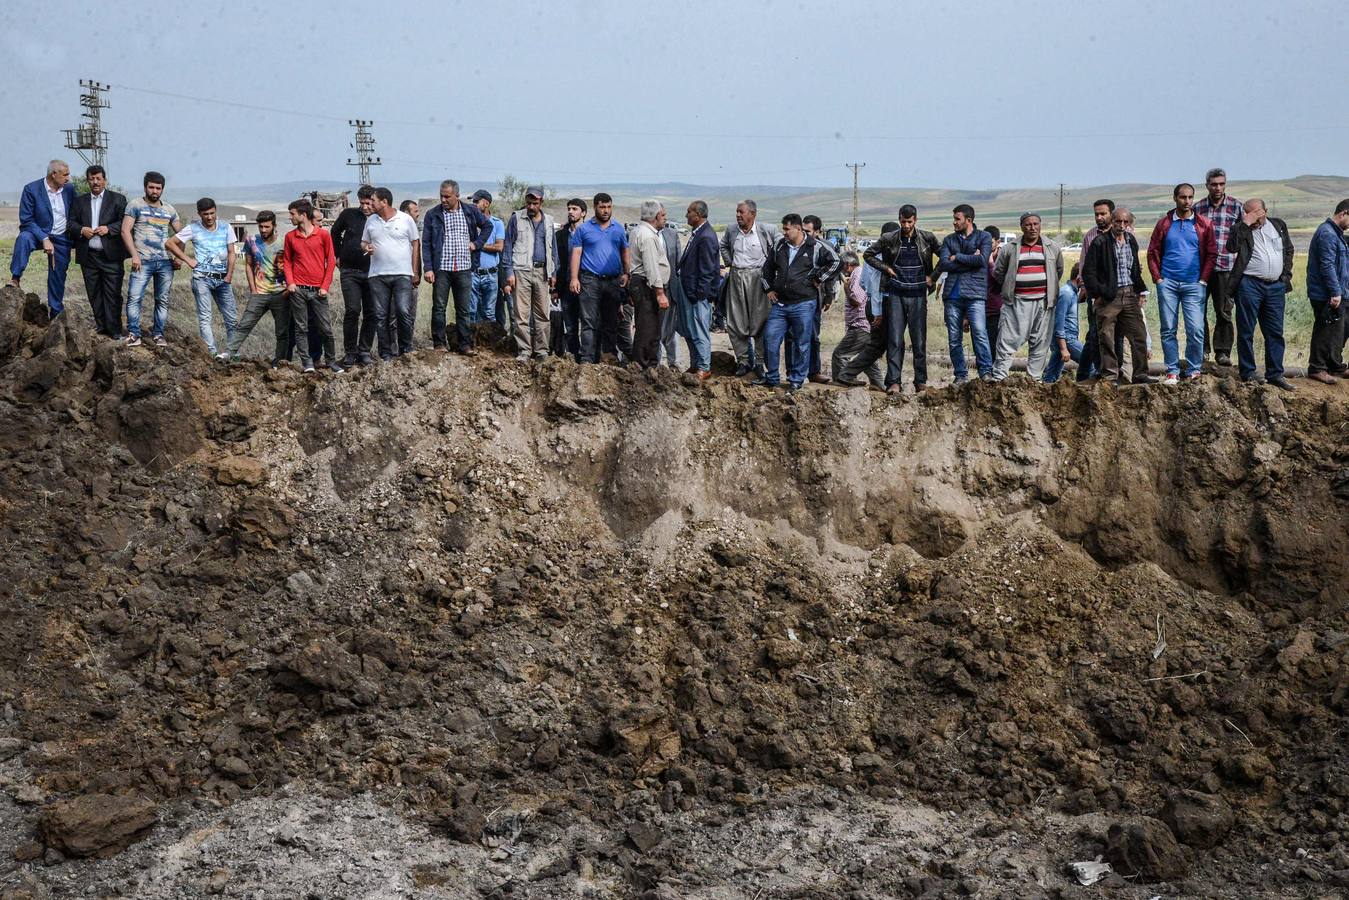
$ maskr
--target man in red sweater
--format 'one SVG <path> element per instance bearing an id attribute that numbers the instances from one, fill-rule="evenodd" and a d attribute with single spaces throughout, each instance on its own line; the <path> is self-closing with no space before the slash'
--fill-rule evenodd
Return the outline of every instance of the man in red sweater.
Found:
<path id="1" fill-rule="evenodd" d="M 328 232 L 314 224 L 312 204 L 306 198 L 290 202 L 288 209 L 293 229 L 285 235 L 283 255 L 286 292 L 290 298 L 290 318 L 292 335 L 304 373 L 315 372 L 315 366 L 309 354 L 308 331 L 311 309 L 321 335 L 325 354 L 334 373 L 344 372 L 336 360 L 328 297 L 336 263 L 332 241 Z"/>

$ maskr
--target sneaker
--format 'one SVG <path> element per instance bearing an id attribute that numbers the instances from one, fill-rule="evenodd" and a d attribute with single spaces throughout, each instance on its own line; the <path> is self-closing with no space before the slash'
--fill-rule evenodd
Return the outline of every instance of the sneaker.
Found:
<path id="1" fill-rule="evenodd" d="M 351 368 L 358 364 L 358 355 L 351 353 L 346 353 L 340 362 L 340 365 L 344 368 Z"/>
<path id="2" fill-rule="evenodd" d="M 898 395 L 903 393 L 902 385 L 898 383 L 895 383 L 886 388 L 886 394 Z"/>
<path id="3" fill-rule="evenodd" d="M 314 373 L 316 371 L 312 363 L 305 366 L 302 370 L 304 374 Z"/>
<path id="4" fill-rule="evenodd" d="M 769 381 L 765 374 L 759 374 L 749 381 L 749 384 L 759 386 L 776 387 L 776 383 Z"/>
<path id="5" fill-rule="evenodd" d="M 155 335 L 153 338 L 153 344 L 157 347 L 167 347 L 167 342 L 163 335 Z"/>
<path id="6" fill-rule="evenodd" d="M 373 364 L 373 358 L 371 354 L 367 353 L 359 353 L 355 362 L 357 366 L 367 366 Z"/>
<path id="7" fill-rule="evenodd" d="M 1215 357 L 1215 361 L 1218 366 L 1231 366 L 1231 359 L 1229 354 L 1217 354 Z"/>
<path id="8" fill-rule="evenodd" d="M 1161 382 L 1164 386 L 1177 386 L 1179 383 L 1179 379 L 1178 375 L 1169 373 L 1165 376 L 1164 376 Z"/>
<path id="9" fill-rule="evenodd" d="M 345 372 L 345 368 L 337 362 L 330 362 L 328 366 L 329 370 L 335 374 L 341 374 Z"/>
<path id="10" fill-rule="evenodd" d="M 837 375 L 831 379 L 833 384 L 848 387 L 859 387 L 864 385 L 864 382 L 858 382 L 855 377 L 851 380 L 847 380 Z"/>
<path id="11" fill-rule="evenodd" d="M 518 362 L 529 362 L 530 358 L 530 353 L 526 351 L 522 351 L 515 356 L 515 360 Z"/>
<path id="12" fill-rule="evenodd" d="M 751 373 L 753 370 L 749 365 L 739 365 L 734 373 L 736 377 L 742 377 Z"/>
<path id="13" fill-rule="evenodd" d="M 988 383 L 992 383 L 1001 380 L 995 377 L 991 372 L 986 374 L 982 374 L 979 376 L 979 380 Z"/>
<path id="14" fill-rule="evenodd" d="M 1285 391 L 1293 391 L 1296 389 L 1284 376 L 1280 375 L 1266 379 L 1266 383 Z"/>
<path id="15" fill-rule="evenodd" d="M 1131 383 L 1135 385 L 1150 385 L 1155 384 L 1159 381 L 1157 378 L 1147 375 L 1139 375 L 1132 379 Z"/>
<path id="16" fill-rule="evenodd" d="M 955 377 L 953 384 L 958 387 L 967 384 L 969 380 L 967 376 Z"/>
<path id="17" fill-rule="evenodd" d="M 1198 381 L 1201 377 L 1202 373 L 1200 372 L 1194 372 L 1186 375 L 1184 379 L 1187 382 L 1194 382 Z"/>
<path id="18" fill-rule="evenodd" d="M 790 382 L 786 388 L 786 393 L 789 395 L 793 395 L 803 390 L 804 383 Z"/>
<path id="19" fill-rule="evenodd" d="M 541 352 L 533 355 L 532 359 L 537 362 L 542 362 L 548 360 L 549 354 L 545 352 Z"/>
<path id="20" fill-rule="evenodd" d="M 216 360 L 223 361 L 229 361 L 230 354 L 226 351 L 222 351 L 213 354 Z"/>
<path id="21" fill-rule="evenodd" d="M 142 340 L 140 336 L 132 334 L 127 337 L 125 343 L 125 347 L 137 347 L 142 345 Z"/>

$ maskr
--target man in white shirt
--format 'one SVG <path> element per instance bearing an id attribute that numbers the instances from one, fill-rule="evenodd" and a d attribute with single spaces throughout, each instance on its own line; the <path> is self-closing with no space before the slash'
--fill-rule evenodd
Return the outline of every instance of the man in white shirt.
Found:
<path id="1" fill-rule="evenodd" d="M 371 258 L 368 281 L 374 303 L 376 328 L 381 361 L 390 361 L 395 354 L 394 338 L 397 338 L 397 356 L 411 352 L 416 310 L 416 293 L 414 289 L 421 281 L 421 242 L 417 223 L 407 214 L 394 208 L 392 191 L 381 186 L 374 191 L 374 214 L 367 219 L 362 236 L 362 247 Z"/>
<path id="2" fill-rule="evenodd" d="M 1237 351 L 1239 374 L 1244 383 L 1261 384 L 1256 372 L 1253 338 L 1258 324 L 1264 343 L 1264 382 L 1288 392 L 1295 389 L 1284 375 L 1284 320 L 1286 295 L 1291 289 L 1294 249 L 1285 221 L 1268 215 L 1264 200 L 1252 199 L 1244 202 L 1242 215 L 1231 228 L 1225 247 L 1218 248 L 1234 255 L 1230 276 L 1236 290 Z"/>
<path id="3" fill-rule="evenodd" d="M 75 199 L 74 187 L 69 184 L 69 166 L 61 160 L 51 160 L 45 178 L 26 184 L 22 192 L 19 209 L 19 233 L 15 240 L 11 263 L 11 283 L 19 288 L 22 275 L 33 252 L 42 248 L 48 260 L 48 307 L 53 318 L 62 312 L 66 275 L 69 264 L 71 245 L 67 233 L 67 215 Z"/>
<path id="4" fill-rule="evenodd" d="M 736 225 L 725 230 L 720 245 L 723 264 L 731 268 L 727 281 L 725 308 L 726 330 L 737 359 L 737 377 L 762 369 L 762 349 L 756 357 L 755 346 L 769 313 L 770 304 L 762 285 L 762 268 L 781 236 L 777 229 L 757 221 L 757 206 L 755 201 L 746 199 L 736 207 Z"/>

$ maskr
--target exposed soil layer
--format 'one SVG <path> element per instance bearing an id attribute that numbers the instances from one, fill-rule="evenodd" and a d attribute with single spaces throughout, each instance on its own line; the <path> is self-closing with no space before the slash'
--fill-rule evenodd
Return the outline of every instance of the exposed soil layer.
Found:
<path id="1" fill-rule="evenodd" d="M 1096 889 L 1118 896 L 1335 896 L 1349 888 L 1349 566 L 1344 549 L 1349 520 L 1349 404 L 1212 379 L 1178 389 L 971 384 L 898 399 L 867 391 L 810 390 L 792 399 L 722 378 L 703 383 L 671 373 L 422 353 L 334 378 L 215 363 L 180 339 L 159 352 L 124 350 L 8 288 L 0 296 L 0 716 L 0 891 L 12 896 L 597 896 L 705 897 L 1078 896 L 1065 864 L 1102 855 L 1116 871 Z"/>

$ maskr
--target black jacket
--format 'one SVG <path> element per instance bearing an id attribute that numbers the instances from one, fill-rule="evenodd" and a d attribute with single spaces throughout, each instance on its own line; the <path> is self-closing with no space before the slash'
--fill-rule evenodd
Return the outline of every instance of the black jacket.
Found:
<path id="1" fill-rule="evenodd" d="M 89 240 L 81 237 L 81 229 L 85 227 L 95 228 L 101 225 L 109 227 L 109 234 L 102 238 L 103 258 L 113 262 L 120 262 L 128 258 L 129 254 L 122 239 L 121 228 L 127 202 L 125 195 L 105 189 L 97 223 L 91 222 L 92 213 L 91 194 L 79 194 L 72 203 L 67 218 L 67 236 L 74 245 L 77 262 L 83 266 L 92 264 Z"/>
<path id="2" fill-rule="evenodd" d="M 556 290 L 560 297 L 570 298 L 572 295 L 570 289 L 570 240 L 572 233 L 567 222 L 564 220 L 554 233 L 559 272 L 556 279 Z"/>
<path id="3" fill-rule="evenodd" d="M 336 257 L 342 269 L 353 271 L 368 272 L 371 258 L 361 249 L 361 241 L 367 217 L 358 207 L 348 207 L 339 214 L 330 231 Z"/>
<path id="4" fill-rule="evenodd" d="M 890 279 L 885 273 L 887 269 L 893 270 L 897 263 L 901 234 L 898 229 L 883 235 L 864 251 L 863 258 L 866 263 L 881 272 L 883 276 L 882 287 Z M 924 276 L 931 278 L 940 249 L 940 244 L 933 233 L 916 228 L 916 238 Z M 935 279 L 927 289 L 929 294 L 935 289 Z"/>
<path id="5" fill-rule="evenodd" d="M 1101 235 L 1092 242 L 1081 272 L 1089 298 L 1107 301 L 1114 300 L 1118 291 L 1117 242 L 1113 234 L 1108 232 Z M 1125 233 L 1132 261 L 1130 271 L 1132 288 L 1141 295 L 1145 289 L 1138 257 L 1139 246 L 1133 233 Z"/>
<path id="6" fill-rule="evenodd" d="M 1234 287 L 1244 273 L 1253 251 L 1253 232 L 1243 219 L 1239 219 L 1230 230 L 1226 248 L 1227 252 L 1237 254 L 1229 277 Z M 1292 270 L 1295 251 L 1285 221 L 1271 216 L 1267 219 L 1275 228 L 1282 240 L 1283 254 L 1281 279 L 1285 286 L 1286 291 L 1291 291 Z"/>
<path id="7" fill-rule="evenodd" d="M 839 259 L 837 254 L 825 250 L 823 244 L 811 236 L 805 239 L 798 249 L 794 259 L 789 263 L 791 246 L 785 238 L 777 242 L 768 255 L 762 270 L 762 278 L 765 290 L 775 292 L 779 302 L 789 304 L 818 299 L 818 287 L 832 278 L 839 268 Z"/>

